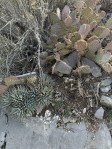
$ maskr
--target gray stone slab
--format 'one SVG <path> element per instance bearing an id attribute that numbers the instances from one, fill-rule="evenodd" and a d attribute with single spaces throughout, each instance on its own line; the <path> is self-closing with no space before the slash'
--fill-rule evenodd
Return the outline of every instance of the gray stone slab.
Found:
<path id="1" fill-rule="evenodd" d="M 94 62 L 84 57 L 81 59 L 83 65 L 87 65 L 90 66 L 91 70 L 92 68 L 92 74 L 94 77 L 98 77 L 102 75 L 101 72 L 101 68 Z"/>
<path id="2" fill-rule="evenodd" d="M 110 133 L 106 125 L 104 124 L 100 124 L 100 126 L 98 130 L 95 135 L 95 143 L 96 149 L 112 149 L 112 142 Z"/>
<path id="3" fill-rule="evenodd" d="M 55 121 L 51 121 L 50 119 L 46 121 L 45 120 L 45 119 L 36 118 L 32 118 L 27 120 L 23 123 L 10 119 L 9 120 L 7 130 L 6 145 L 6 149 L 91 149 L 95 148 L 96 149 L 111 149 L 111 137 L 108 129 L 106 125 L 105 124 L 101 124 L 98 131 L 94 134 L 94 133 L 88 131 L 84 122 L 82 122 L 79 124 L 71 124 L 67 125 L 67 129 L 66 130 L 62 128 L 57 128 L 56 125 Z M 5 130 L 5 127 L 1 125 L 4 124 L 4 120 L 2 121 L 0 121 L 0 128 L 1 132 Z M 3 118 L 2 116 L 1 119 Z"/>

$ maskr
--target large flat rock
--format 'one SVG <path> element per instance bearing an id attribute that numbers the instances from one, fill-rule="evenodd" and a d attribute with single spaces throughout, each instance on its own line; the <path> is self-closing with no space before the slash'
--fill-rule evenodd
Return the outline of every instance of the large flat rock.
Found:
<path id="1" fill-rule="evenodd" d="M 102 124 L 99 125 L 99 129 L 98 130 L 95 134 L 88 131 L 87 131 L 84 121 L 79 124 L 71 124 L 67 125 L 67 129 L 66 130 L 62 128 L 56 128 L 55 122 L 50 121 L 46 123 L 45 121 L 40 119 L 41 118 L 33 118 L 28 120 L 23 123 L 10 119 L 9 119 L 8 124 L 7 126 L 5 118 L 3 114 L 1 114 L 0 117 L 0 133 L 5 132 L 7 133 L 6 140 L 6 149 L 95 149 L 112 149 L 111 142 L 111 138 L 110 133 L 106 125 L 102 123 Z"/>

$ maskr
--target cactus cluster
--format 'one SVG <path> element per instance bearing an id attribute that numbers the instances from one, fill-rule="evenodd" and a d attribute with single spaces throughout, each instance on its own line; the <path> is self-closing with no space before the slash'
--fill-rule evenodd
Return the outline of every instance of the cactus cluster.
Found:
<path id="1" fill-rule="evenodd" d="M 39 99 L 39 104 L 44 105 L 50 102 L 52 98 L 53 90 L 53 88 L 55 84 L 51 77 L 43 73 L 42 74 L 39 78 L 40 78 L 39 81 L 38 89 L 40 98 Z"/>
<path id="2" fill-rule="evenodd" d="M 102 69 L 112 75 L 112 56 L 111 52 L 112 48 L 112 17 L 105 22 L 101 20 L 104 19 L 106 14 L 105 11 L 101 11 L 97 4 L 98 0 L 86 0 L 85 1 L 78 0 L 71 11 L 70 7 L 66 4 L 63 9 L 57 8 L 55 13 L 50 11 L 48 14 L 49 26 L 47 30 L 48 36 L 44 45 L 44 49 L 48 49 L 51 50 L 51 54 L 47 53 L 47 51 L 40 53 L 40 61 L 50 61 L 54 59 L 54 55 L 58 50 L 61 57 L 67 55 L 74 51 L 78 52 L 79 57 L 84 57 L 89 59 L 93 61 L 101 67 Z M 4 80 L 5 84 L 8 88 L 4 93 L 3 96 L 2 104 L 4 108 L 9 109 L 10 114 L 14 116 L 19 118 L 26 117 L 31 114 L 36 110 L 37 105 L 44 105 L 48 103 L 52 98 L 53 89 L 54 83 L 51 78 L 43 74 L 36 81 L 36 76 L 29 77 L 25 79 L 21 78 L 19 79 L 15 77 L 10 78 Z M 93 71 L 89 66 L 82 63 L 79 67 L 74 70 L 74 72 L 89 73 Z M 106 45 L 102 47 L 102 44 L 106 37 L 109 39 Z M 28 85 L 24 85 L 25 82 Z"/>
<path id="3" fill-rule="evenodd" d="M 112 73 L 112 67 L 110 63 L 111 60 L 112 62 L 112 57 L 110 56 L 109 56 L 107 61 L 105 58 L 107 54 L 108 52 L 108 56 L 112 47 L 108 45 L 111 44 L 112 24 L 112 17 L 104 23 L 102 21 L 105 17 L 106 16 L 106 12 L 101 10 L 100 9 L 97 4 L 98 0 L 92 1 L 94 0 L 86 0 L 85 2 L 83 1 L 77 1 L 77 3 L 75 3 L 76 9 L 75 9 L 71 11 L 69 6 L 65 5 L 63 9 L 61 11 L 58 7 L 56 11 L 57 12 L 50 12 L 48 15 L 50 22 L 49 37 L 45 46 L 45 48 L 49 48 L 50 50 L 54 52 L 59 50 L 60 51 L 60 55 L 61 57 L 66 55 L 74 51 L 78 51 L 79 54 L 93 61 L 97 64 L 104 70 L 107 72 Z M 102 47 L 102 44 L 105 38 L 109 38 L 110 40 L 106 47 Z M 48 60 L 52 60 L 54 58 L 52 55 L 48 56 L 44 59 Z"/>
<path id="4" fill-rule="evenodd" d="M 34 114 L 32 113 L 36 110 L 36 106 L 37 104 L 39 99 L 38 98 L 38 94 L 37 94 L 35 89 L 31 86 L 30 86 L 23 84 L 19 84 L 17 85 L 12 85 L 8 87 L 8 88 L 4 93 L 2 97 L 2 103 L 1 103 L 3 108 L 7 108 L 5 109 L 9 110 L 9 113 L 12 117 L 17 118 L 23 118 L 28 116 L 32 114 Z"/>
<path id="5" fill-rule="evenodd" d="M 37 86 L 33 84 L 35 83 L 33 82 L 32 84 L 32 78 L 34 82 L 34 80 L 32 77 L 28 77 L 27 80 L 27 82 L 25 83 L 23 78 L 22 77 L 20 81 L 18 78 L 14 77 L 10 77 L 6 79 L 5 80 L 5 84 L 7 88 L 4 93 L 3 93 L 1 102 L 2 108 L 9 112 L 7 113 L 9 114 L 14 118 L 22 119 L 32 115 L 32 114 L 38 110 L 38 106 L 42 106 L 43 107 L 49 103 L 49 102 L 52 98 L 53 89 L 54 83 L 52 79 L 48 76 L 46 74 L 42 74 L 41 77 L 39 77 L 37 78 L 38 82 Z"/>

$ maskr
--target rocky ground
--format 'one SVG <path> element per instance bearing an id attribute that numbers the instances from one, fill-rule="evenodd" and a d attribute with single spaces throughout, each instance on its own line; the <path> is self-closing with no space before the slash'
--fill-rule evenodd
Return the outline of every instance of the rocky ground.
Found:
<path id="1" fill-rule="evenodd" d="M 103 7 L 96 1 L 90 0 L 86 0 L 86 3 L 78 1 L 72 9 L 71 5 L 73 4 L 65 3 L 54 6 L 52 11 L 47 10 L 49 6 L 50 10 L 52 6 L 43 5 L 44 3 L 35 4 L 35 0 L 30 6 L 30 12 L 28 7 L 19 1 L 16 3 L 10 2 L 10 7 L 5 4 L 6 0 L 0 4 L 1 11 L 0 26 L 1 30 L 0 37 L 1 46 L 0 44 L 0 63 L 1 67 L 0 78 L 0 148 L 3 149 L 112 149 L 112 13 L 102 5 Z M 17 94 L 9 90 L 9 94 L 7 94 L 7 90 L 11 87 L 15 86 L 16 83 L 16 86 L 23 84 L 28 86 L 26 87 L 32 86 L 32 90 L 34 89 L 34 98 L 31 97 L 29 106 L 24 104 L 29 100 L 27 92 L 25 93 L 25 100 L 22 92 L 17 90 L 19 88 L 14 88 Z M 24 110 L 24 107 L 29 108 L 32 103 L 35 110 L 29 115 L 26 114 L 27 109 L 25 113 L 27 118 L 23 118 L 21 121 L 11 117 L 11 112 L 15 109 Z M 33 104 L 37 98 L 42 99 L 44 104 L 37 103 Z M 42 77 L 43 73 L 49 77 L 45 81 Z M 7 103 L 4 111 L 3 103 Z M 18 9 L 18 14 L 16 11 L 16 6 Z M 5 98 L 2 96 L 6 93 Z M 24 106 L 21 108 L 19 104 Z M 39 20 L 43 19 L 42 22 Z"/>
<path id="2" fill-rule="evenodd" d="M 75 76 L 75 77 L 71 75 L 71 77 L 65 77 L 61 78 L 56 76 L 52 78 L 56 81 L 56 83 L 53 103 L 45 107 L 39 114 L 34 117 L 30 117 L 21 121 L 13 119 L 1 110 L 0 113 L 0 135 L 1 133 L 0 141 L 0 145 L 1 149 L 13 149 L 11 148 L 20 149 L 37 149 L 37 145 L 39 149 L 49 148 L 54 149 L 67 149 L 71 148 L 75 149 L 79 148 L 80 149 L 112 149 L 112 140 L 111 136 L 112 124 L 111 118 L 112 96 L 111 98 L 112 78 L 109 76 L 103 76 L 99 78 L 95 78 L 91 76 L 82 76 L 81 80 L 79 80 L 79 76 Z M 78 90 L 78 81 L 81 81 L 81 85 Z"/>
<path id="3" fill-rule="evenodd" d="M 106 125 L 103 122 L 99 124 L 98 128 L 96 132 L 91 132 L 87 130 L 86 125 L 84 122 L 78 123 L 80 124 L 72 123 L 66 123 L 69 120 L 65 119 L 63 120 L 66 124 L 65 126 L 57 128 L 57 122 L 61 119 L 57 116 L 53 116 L 55 117 L 51 118 L 51 112 L 47 110 L 44 117 L 37 118 L 33 118 L 26 120 L 22 123 L 15 121 L 11 119 L 7 119 L 6 115 L 4 115 L 1 111 L 0 118 L 0 145 L 1 149 L 13 149 L 11 148 L 20 149 L 37 149 L 35 148 L 42 149 L 70 149 L 68 148 L 75 149 L 111 149 L 112 147 L 112 141 L 111 136 L 109 130 Z"/>

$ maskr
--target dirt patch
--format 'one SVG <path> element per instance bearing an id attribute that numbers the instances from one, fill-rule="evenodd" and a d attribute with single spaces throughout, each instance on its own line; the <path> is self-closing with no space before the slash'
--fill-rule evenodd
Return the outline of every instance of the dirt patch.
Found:
<path id="1" fill-rule="evenodd" d="M 94 80 L 96 79 L 90 75 L 82 75 L 81 77 L 78 75 L 73 75 L 72 73 L 72 75 L 68 77 L 63 77 L 53 76 L 51 77 L 55 80 L 56 84 L 54 89 L 53 100 L 51 104 L 45 107 L 39 115 L 39 116 L 42 115 L 44 116 L 44 114 L 47 109 L 51 111 L 53 115 L 59 115 L 61 118 L 61 122 L 57 125 L 60 125 L 64 123 L 63 119 L 66 117 L 68 120 L 68 122 L 81 122 L 83 119 L 86 123 L 87 121 L 88 129 L 95 130 L 96 130 L 97 126 L 98 126 L 99 120 L 95 118 L 94 114 L 100 105 L 99 102 L 99 98 L 97 95 L 97 91 L 96 93 L 94 83 L 98 80 Z"/>

